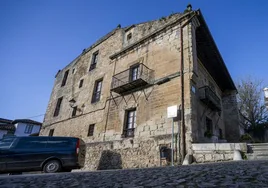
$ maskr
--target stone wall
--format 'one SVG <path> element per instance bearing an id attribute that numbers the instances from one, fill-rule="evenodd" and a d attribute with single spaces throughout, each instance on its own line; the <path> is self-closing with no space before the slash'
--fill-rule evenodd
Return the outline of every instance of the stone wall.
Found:
<path id="1" fill-rule="evenodd" d="M 219 139 L 219 129 L 221 129 L 223 133 L 223 138 L 225 138 L 225 133 L 224 135 L 225 130 L 224 119 L 223 113 L 211 110 L 206 104 L 201 101 L 200 102 L 199 93 L 199 88 L 206 86 L 210 86 L 218 97 L 221 99 L 222 95 L 222 91 L 214 80 L 202 64 L 202 63 L 199 59 L 198 62 L 198 79 L 195 79 L 195 87 L 197 88 L 195 93 L 193 93 L 194 99 L 193 106 L 196 116 L 197 135 L 196 143 L 203 143 L 212 142 L 212 138 L 206 138 L 204 134 L 206 130 L 206 117 L 207 117 L 212 120 L 213 124 L 212 133 L 216 140 Z"/>
<path id="2" fill-rule="evenodd" d="M 225 136 L 227 141 L 230 142 L 238 142 L 241 135 L 240 134 L 240 126 L 239 117 L 238 108 L 237 104 L 236 91 L 226 91 L 223 95 L 222 100 L 223 112 L 225 119 L 224 118 L 225 128 Z"/>
<path id="3" fill-rule="evenodd" d="M 213 162 L 224 161 L 233 160 L 234 152 L 234 150 L 238 150 L 245 153 L 247 152 L 247 147 L 246 143 L 209 143 L 205 144 L 192 144 L 193 154 L 194 162 L 199 163 L 209 162 Z"/>
<path id="4" fill-rule="evenodd" d="M 140 168 L 160 166 L 160 147 L 165 146 L 170 147 L 171 135 L 166 135 L 143 140 L 131 139 L 127 139 L 115 141 L 100 142 L 92 143 L 87 143 L 86 146 L 85 164 L 82 170 L 104 170 L 111 169 L 134 168 Z M 175 157 L 175 161 L 178 161 L 177 157 Z"/>

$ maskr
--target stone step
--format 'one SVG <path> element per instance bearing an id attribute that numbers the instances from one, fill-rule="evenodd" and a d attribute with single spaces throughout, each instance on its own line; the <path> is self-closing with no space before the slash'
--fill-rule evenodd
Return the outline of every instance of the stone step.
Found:
<path id="1" fill-rule="evenodd" d="M 250 144 L 246 144 L 249 146 L 268 146 L 268 143 L 248 143 Z"/>
<path id="2" fill-rule="evenodd" d="M 255 144 L 247 144 L 249 151 L 255 153 L 268 153 L 268 143 L 259 143 Z"/>
<path id="3" fill-rule="evenodd" d="M 249 161 L 250 160 L 268 160 L 268 143 L 254 143 L 250 144 L 247 144 L 248 148 L 252 153 L 248 153 L 246 154 Z"/>
<path id="4" fill-rule="evenodd" d="M 268 149 L 258 148 L 252 149 L 253 152 L 261 152 L 259 151 L 263 152 L 261 151 L 265 152 L 268 152 Z"/>
<path id="5" fill-rule="evenodd" d="M 249 153 L 251 154 L 246 154 L 248 160 L 268 160 L 268 154 L 255 154 Z"/>
<path id="6" fill-rule="evenodd" d="M 263 145 L 259 146 L 249 146 L 247 147 L 254 148 L 268 148 L 268 146 L 264 145 L 266 146 L 261 146 Z"/>
<path id="7" fill-rule="evenodd" d="M 248 146 L 253 147 L 268 147 L 268 144 L 248 144 Z"/>
<path id="8" fill-rule="evenodd" d="M 248 147 L 257 148 L 259 147 L 264 148 L 268 148 L 268 145 L 248 145 Z"/>
<path id="9" fill-rule="evenodd" d="M 253 150 L 258 150 L 263 149 L 264 150 L 268 150 L 268 147 L 249 147 Z"/>

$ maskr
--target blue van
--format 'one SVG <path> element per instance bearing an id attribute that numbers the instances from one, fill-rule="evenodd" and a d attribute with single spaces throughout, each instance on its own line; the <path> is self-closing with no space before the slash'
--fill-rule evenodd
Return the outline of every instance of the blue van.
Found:
<path id="1" fill-rule="evenodd" d="M 79 138 L 71 137 L 58 137 L 40 136 L 35 137 L 29 136 L 27 137 L 6 137 L 0 140 L 0 173 L 10 173 L 21 172 L 38 171 L 42 171 L 46 173 L 65 172 L 69 172 L 73 169 L 79 169 L 83 164 L 83 160 L 80 149 L 81 149 L 81 141 Z"/>

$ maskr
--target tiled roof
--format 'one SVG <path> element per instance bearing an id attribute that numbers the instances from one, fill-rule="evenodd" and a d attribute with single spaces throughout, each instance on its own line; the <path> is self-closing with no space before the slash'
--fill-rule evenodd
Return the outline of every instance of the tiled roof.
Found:
<path id="1" fill-rule="evenodd" d="M 6 130 L 15 131 L 16 128 L 15 127 L 13 124 L 0 124 L 0 130 Z"/>
<path id="2" fill-rule="evenodd" d="M 41 124 L 43 123 L 39 122 L 33 120 L 27 119 L 14 119 L 16 120 L 12 121 L 12 124 L 21 123 L 25 123 L 37 125 L 43 125 Z"/>

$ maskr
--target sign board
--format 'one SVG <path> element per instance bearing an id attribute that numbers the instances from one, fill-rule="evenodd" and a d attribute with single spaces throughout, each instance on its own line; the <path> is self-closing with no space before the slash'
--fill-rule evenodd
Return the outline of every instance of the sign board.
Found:
<path id="1" fill-rule="evenodd" d="M 167 108 L 167 116 L 168 118 L 172 118 L 177 117 L 177 105 L 173 105 L 175 106 L 171 106 Z"/>

